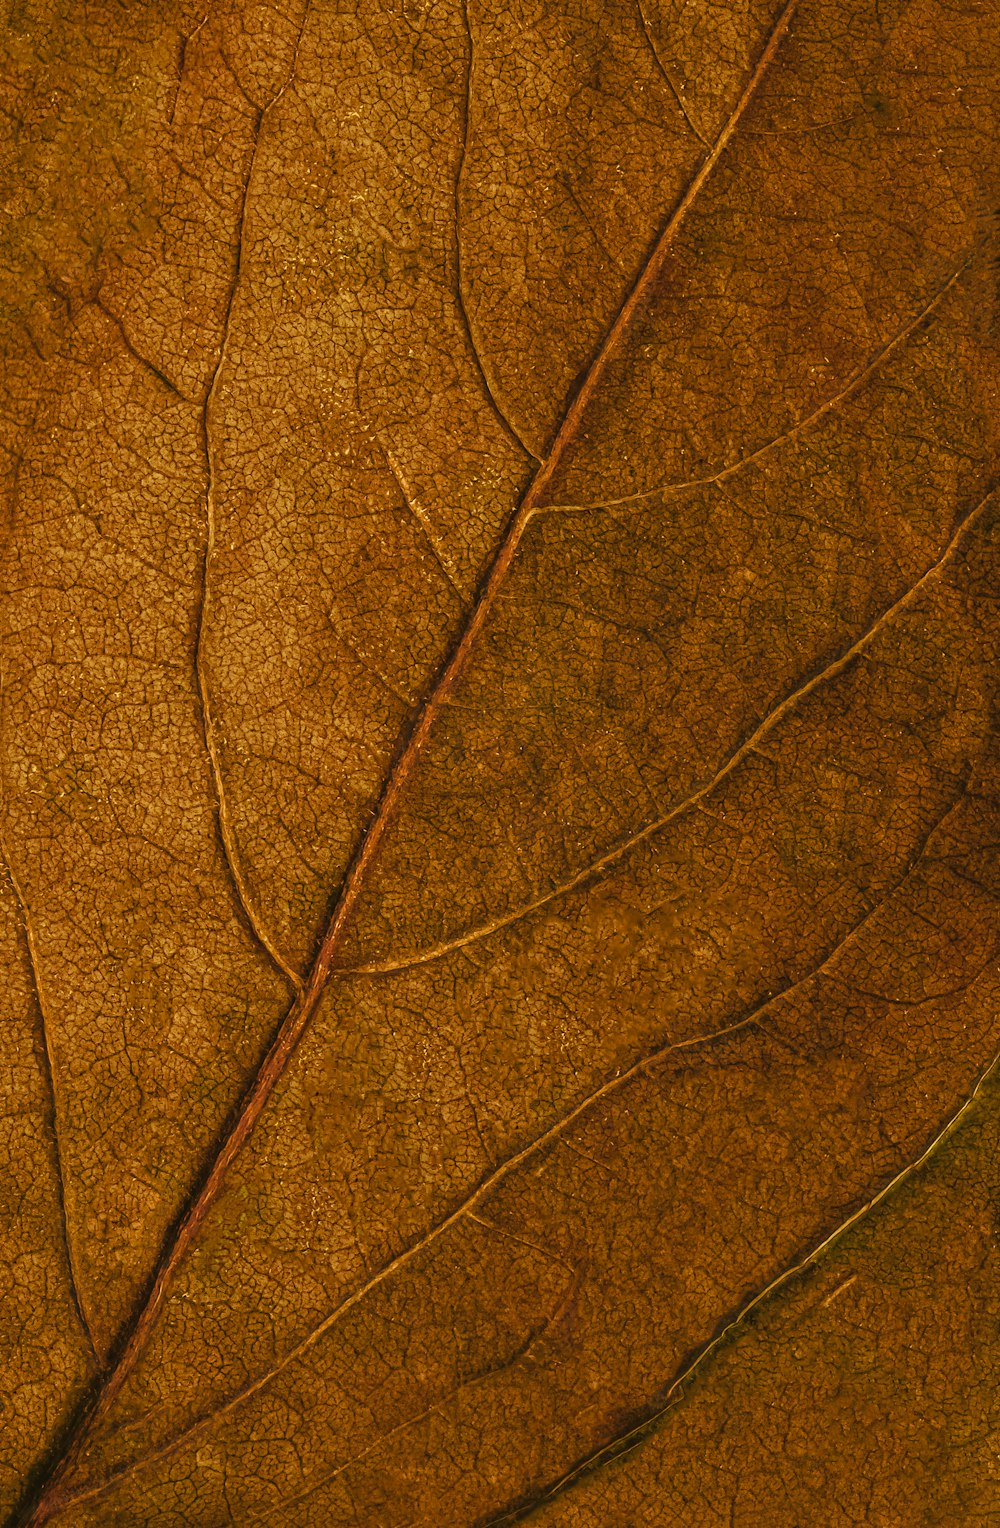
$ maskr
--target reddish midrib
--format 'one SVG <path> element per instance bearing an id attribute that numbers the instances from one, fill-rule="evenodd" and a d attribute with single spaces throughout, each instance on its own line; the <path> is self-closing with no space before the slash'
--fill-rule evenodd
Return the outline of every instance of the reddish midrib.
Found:
<path id="1" fill-rule="evenodd" d="M 50 1519 L 69 1495 L 66 1478 L 84 1451 L 90 1433 L 110 1409 L 135 1366 L 158 1319 L 174 1275 L 214 1203 L 233 1161 L 240 1153 L 315 1012 L 331 972 L 334 954 L 360 895 L 366 875 L 440 711 L 456 685 L 509 570 L 532 513 L 544 503 L 546 491 L 566 452 L 578 435 L 581 421 L 624 337 L 650 301 L 667 260 L 675 233 L 718 161 L 781 43 L 798 1 L 789 0 L 777 20 L 740 99 L 661 234 L 604 339 L 555 436 L 549 455 L 538 469 L 506 531 L 463 632 L 430 692 L 389 774 L 375 815 L 361 840 L 344 882 L 305 987 L 287 1014 L 206 1175 L 166 1246 L 148 1295 L 94 1398 L 79 1416 L 62 1451 L 22 1521 L 24 1528 L 36 1528 Z"/>

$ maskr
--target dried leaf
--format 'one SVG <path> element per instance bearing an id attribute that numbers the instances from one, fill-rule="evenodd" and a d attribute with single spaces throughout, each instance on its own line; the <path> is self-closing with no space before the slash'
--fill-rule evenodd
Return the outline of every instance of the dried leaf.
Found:
<path id="1" fill-rule="evenodd" d="M 996 1069 L 1000 1056 L 995 680 L 1000 40 L 988 0 L 754 0 L 726 11 L 659 0 L 485 6 L 481 0 L 297 0 L 289 15 L 237 0 L 211 7 L 11 0 L 5 39 L 4 397 L 0 454 L 6 481 L 0 936 L 9 977 L 3 1137 L 2 1497 L 16 1522 L 287 1525 L 765 1523 L 874 1523 L 988 1521 L 995 1496 Z"/>

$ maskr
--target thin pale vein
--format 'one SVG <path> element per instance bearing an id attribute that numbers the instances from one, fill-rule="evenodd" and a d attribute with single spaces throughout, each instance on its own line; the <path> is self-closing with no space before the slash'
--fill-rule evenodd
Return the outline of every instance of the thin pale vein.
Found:
<path id="1" fill-rule="evenodd" d="M 238 841 L 229 812 L 221 754 L 217 740 L 207 672 L 206 649 L 211 583 L 210 575 L 216 536 L 216 498 L 217 476 L 214 444 L 214 423 L 219 383 L 224 371 L 232 325 L 232 315 L 242 277 L 245 228 L 250 190 L 265 117 L 287 87 L 287 82 L 267 106 L 258 112 L 253 144 L 239 208 L 233 270 L 218 355 L 205 400 L 202 416 L 202 433 L 206 470 L 206 538 L 202 569 L 202 585 L 195 645 L 195 672 L 204 740 L 215 793 L 221 847 L 239 905 L 254 937 L 276 967 L 300 990 L 303 978 L 283 954 L 271 936 L 253 898 L 242 868 Z"/>
<path id="2" fill-rule="evenodd" d="M 461 12 L 467 41 L 465 61 L 462 127 L 462 141 L 455 181 L 454 204 L 455 232 L 455 296 L 458 315 L 469 349 L 471 358 L 491 409 L 506 433 L 529 458 L 537 461 L 538 457 L 523 438 L 499 400 L 495 386 L 488 373 L 486 363 L 477 340 L 467 300 L 462 252 L 462 191 L 468 154 L 474 53 L 474 40 L 468 12 L 468 0 L 462 0 Z"/>
<path id="3" fill-rule="evenodd" d="M 576 1464 L 573 1469 L 531 1503 L 487 1520 L 482 1528 L 499 1528 L 505 1524 L 524 1520 L 563 1492 L 585 1473 L 589 1473 L 641 1444 L 655 1426 L 683 1398 L 684 1388 L 709 1361 L 722 1344 L 745 1323 L 747 1317 L 770 1297 L 816 1263 L 842 1240 L 846 1234 L 927 1165 L 958 1128 L 974 1107 L 983 1089 L 1000 1068 L 999 1050 L 980 1074 L 970 1091 L 921 1152 L 884 1185 L 873 1198 L 857 1209 L 805 1255 L 784 1269 L 754 1295 L 672 1381 L 662 1404 L 653 1415 Z"/>
<path id="4" fill-rule="evenodd" d="M 77 1318 L 93 1357 L 99 1361 L 106 1355 L 98 1353 L 91 1324 L 86 1311 L 67 1212 L 57 1075 L 52 1049 L 51 1026 L 45 1001 L 32 925 L 26 899 L 7 847 L 5 830 L 0 827 L 0 853 L 17 905 L 23 932 L 32 986 L 41 1027 L 43 1067 L 51 1112 L 53 1149 L 61 1235 L 65 1253 L 70 1296 Z"/>
<path id="5" fill-rule="evenodd" d="M 579 1270 L 571 1270 L 574 1274 L 568 1281 L 561 1297 L 553 1311 L 542 1323 L 531 1329 L 518 1347 L 504 1359 L 461 1381 L 448 1393 L 440 1397 L 430 1406 L 377 1437 L 371 1444 L 337 1466 L 307 1488 L 292 1497 L 278 1502 L 260 1521 L 270 1521 L 280 1512 L 286 1513 L 290 1508 L 315 1495 L 352 1467 L 376 1452 L 392 1439 L 417 1426 L 422 1421 L 441 1410 L 459 1394 L 509 1370 L 529 1356 L 531 1352 L 560 1321 L 579 1286 Z M 485 1222 L 481 1222 L 491 1230 L 496 1230 Z"/>
<path id="6" fill-rule="evenodd" d="M 473 1220 L 499 1231 L 494 1225 L 473 1213 L 515 1170 L 562 1137 L 568 1129 L 601 1102 L 664 1063 L 676 1053 L 707 1047 L 753 1027 L 758 1027 L 765 1014 L 829 971 L 892 896 L 909 880 L 922 861 L 932 839 L 965 800 L 965 783 L 955 798 L 921 836 L 900 873 L 876 901 L 851 924 L 812 969 L 718 1029 L 660 1046 L 599 1086 L 523 1148 L 496 1167 L 456 1209 L 372 1275 L 267 1371 L 158 1449 L 132 1461 L 98 1485 L 66 1500 L 76 1502 L 100 1497 L 126 1477 L 170 1457 L 243 1406 L 325 1336 L 336 1323 L 385 1280 L 394 1275 L 462 1220 Z M 538 1251 L 544 1250 L 533 1243 L 523 1243 Z"/>
<path id="7" fill-rule="evenodd" d="M 469 594 L 461 588 L 458 577 L 425 514 L 421 509 L 416 495 L 407 484 L 401 467 L 387 443 L 380 436 L 379 444 L 391 473 L 398 487 L 406 508 L 418 525 L 440 571 L 458 598 L 463 609 L 468 605 Z"/>
<path id="8" fill-rule="evenodd" d="M 569 504 L 544 505 L 537 514 L 572 513 L 639 506 L 655 498 L 670 496 L 724 482 L 805 432 L 862 388 L 888 357 L 904 343 L 927 320 L 968 268 L 976 255 L 975 251 L 965 256 L 927 300 L 916 314 L 909 318 L 838 390 L 786 431 L 745 456 L 709 476 L 678 482 L 663 483 L 637 493 L 619 498 Z"/>
<path id="9" fill-rule="evenodd" d="M 708 146 L 704 137 L 695 125 L 671 76 L 664 64 L 648 23 L 643 0 L 635 0 L 641 28 L 651 56 L 673 99 L 691 132 L 703 145 Z"/>
<path id="10" fill-rule="evenodd" d="M 794 13 L 797 0 L 790 0 L 781 11 L 737 105 L 668 221 L 596 356 L 555 437 L 550 455 L 537 471 L 508 526 L 464 628 L 429 693 L 387 777 L 378 808 L 363 833 L 332 910 L 329 922 L 307 981 L 287 1013 L 201 1183 L 164 1248 L 145 1301 L 122 1337 L 115 1362 L 87 1406 L 81 1410 L 25 1514 L 24 1528 L 32 1528 L 51 1519 L 66 1491 L 66 1482 L 91 1433 L 110 1410 L 142 1354 L 162 1312 L 173 1277 L 220 1192 L 231 1165 L 242 1150 L 313 1017 L 331 974 L 334 955 L 360 896 L 370 866 L 439 714 L 446 706 L 506 578 L 533 512 L 541 503 L 566 448 L 576 438 L 586 408 L 634 320 L 643 311 L 664 268 L 676 231 L 707 181 L 779 49 Z"/>
<path id="11" fill-rule="evenodd" d="M 948 566 L 962 542 L 986 512 L 996 490 L 992 491 L 963 519 L 942 555 L 837 658 L 783 698 L 738 748 L 732 752 L 711 779 L 665 813 L 650 822 L 559 885 L 508 914 L 470 930 L 456 938 L 402 958 L 339 969 L 342 975 L 388 974 L 435 961 L 522 920 L 602 874 L 637 847 L 711 795 L 751 752 L 755 751 L 791 711 L 818 688 L 836 678 L 869 647 L 884 628 Z"/>

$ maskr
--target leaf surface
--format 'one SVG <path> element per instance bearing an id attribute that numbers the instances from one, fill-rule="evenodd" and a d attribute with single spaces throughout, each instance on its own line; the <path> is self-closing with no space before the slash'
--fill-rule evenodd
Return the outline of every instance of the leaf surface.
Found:
<path id="1" fill-rule="evenodd" d="M 716 15 L 706 6 L 305 3 L 287 15 L 248 4 L 132 10 L 39 0 L 12 9 L 5 42 L 12 212 L 5 238 L 6 591 L 2 726 L 4 945 L 12 1042 L 5 1082 L 5 1498 L 21 1522 L 379 1524 L 755 1520 L 768 1449 L 788 1454 L 772 1511 L 788 1524 L 838 1466 L 821 1442 L 836 1415 L 853 1440 L 883 1439 L 858 1495 L 830 1493 L 832 1522 L 905 1520 L 889 1460 L 954 1461 L 950 1503 L 987 1511 L 986 1454 L 927 1430 L 947 1344 L 970 1353 L 986 1299 L 954 1273 L 989 1250 L 991 1100 L 1000 1039 L 996 857 L 997 106 L 1000 39 L 985 2 L 807 0 Z M 968 1327 L 927 1337 L 935 1281 L 964 1290 Z M 926 1261 L 964 1186 L 975 1205 L 939 1271 Z M 892 1315 L 871 1291 L 893 1276 L 918 1290 Z M 813 1422 L 773 1442 L 775 1396 Z M 867 1354 L 881 1377 L 869 1409 L 855 1387 Z M 728 1439 L 752 1440 L 746 1477 L 735 1475 Z M 906 1356 L 913 1335 L 937 1348 L 919 1374 Z"/>

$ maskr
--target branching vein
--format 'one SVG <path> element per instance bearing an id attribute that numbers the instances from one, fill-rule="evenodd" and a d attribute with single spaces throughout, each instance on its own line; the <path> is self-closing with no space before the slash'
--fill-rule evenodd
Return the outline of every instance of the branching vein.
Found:
<path id="1" fill-rule="evenodd" d="M 881 632 L 950 564 L 964 540 L 987 512 L 996 492 L 992 490 L 964 519 L 941 556 L 836 659 L 786 696 L 728 758 L 712 778 L 663 815 L 657 817 L 559 885 L 506 915 L 470 930 L 456 938 L 400 958 L 343 969 L 343 974 L 387 974 L 434 961 L 517 923 L 603 874 L 637 847 L 706 799 L 780 724 L 782 720 L 815 690 L 833 680 L 866 652 Z"/>
<path id="2" fill-rule="evenodd" d="M 229 1129 L 164 1249 L 145 1301 L 122 1336 L 115 1359 L 89 1405 L 82 1411 L 25 1514 L 25 1528 L 35 1528 L 51 1518 L 69 1492 L 69 1479 L 94 1428 L 106 1417 L 143 1353 L 162 1312 L 175 1275 L 218 1196 L 232 1164 L 242 1150 L 315 1013 L 332 971 L 334 958 L 359 899 L 367 874 L 436 722 L 462 674 L 511 567 L 530 518 L 543 502 L 565 451 L 578 434 L 585 411 L 638 315 L 645 309 L 665 267 L 675 234 L 713 171 L 781 45 L 797 3 L 790 0 L 778 17 L 738 103 L 664 228 L 634 286 L 622 306 L 558 430 L 547 460 L 541 464 L 508 526 L 464 628 L 429 693 L 389 773 L 378 808 L 365 829 L 333 907 L 329 923 L 307 981 L 283 1021 Z M 246 198 L 244 194 L 230 308 L 239 277 Z M 206 440 L 210 409 L 206 403 Z"/>
<path id="3" fill-rule="evenodd" d="M 648 1076 L 676 1054 L 706 1048 L 753 1027 L 759 1027 L 764 1016 L 828 972 L 896 892 L 913 876 L 934 837 L 966 797 L 964 787 L 922 836 L 904 867 L 874 905 L 867 908 L 824 954 L 817 966 L 716 1030 L 659 1046 L 590 1092 L 568 1112 L 486 1176 L 464 1202 L 377 1271 L 346 1298 L 282 1358 L 232 1397 L 156 1450 L 133 1461 L 89 1491 L 69 1498 L 75 1502 L 100 1497 L 125 1477 L 168 1458 L 233 1414 L 326 1336 L 336 1324 L 377 1287 L 396 1274 L 464 1219 L 491 1225 L 475 1212 L 507 1178 L 554 1143 L 559 1142 L 573 1125 L 642 1076 Z M 525 1243 L 542 1252 L 534 1243 Z"/>
<path id="4" fill-rule="evenodd" d="M 462 590 L 457 575 L 426 516 L 420 507 L 416 496 L 406 482 L 401 468 L 387 444 L 380 438 L 381 449 L 407 509 L 418 525 L 437 565 L 445 579 L 458 597 L 460 603 L 463 608 L 468 604 L 468 593 Z"/>
<path id="5" fill-rule="evenodd" d="M 195 646 L 195 671 L 205 745 L 215 792 L 219 833 L 222 849 L 240 907 L 257 942 L 279 970 L 300 990 L 302 979 L 274 942 L 254 901 L 242 867 L 238 840 L 230 818 L 221 754 L 216 734 L 207 670 L 206 648 L 211 584 L 210 576 L 216 537 L 216 510 L 217 472 L 215 441 L 215 419 L 220 381 L 223 375 L 231 332 L 233 311 L 242 279 L 245 230 L 249 197 L 265 116 L 287 88 L 287 82 L 265 109 L 257 109 L 253 143 L 239 208 L 232 278 L 224 318 L 218 356 L 205 399 L 201 422 L 206 471 L 206 540 L 202 568 L 202 585 Z"/>
<path id="6" fill-rule="evenodd" d="M 107 1355 L 98 1352 L 83 1298 L 73 1239 L 71 1235 L 67 1211 L 60 1123 L 61 1110 L 58 1091 L 57 1074 L 52 1049 L 51 1026 L 45 1001 L 33 931 L 26 899 L 9 854 L 4 830 L 0 827 L 0 854 L 18 907 L 42 1038 L 41 1051 L 51 1114 L 51 1131 L 55 1164 L 56 1188 L 62 1239 L 65 1253 L 70 1296 L 76 1315 L 93 1357 L 101 1362 Z"/>
<path id="7" fill-rule="evenodd" d="M 648 23 L 643 0 L 635 0 L 641 28 L 650 53 L 658 70 L 687 125 L 696 138 L 707 147 L 705 138 L 695 125 L 688 111 L 673 79 L 664 64 Z"/>
<path id="8" fill-rule="evenodd" d="M 916 314 L 907 320 L 838 390 L 786 431 L 735 462 L 706 477 L 679 482 L 662 483 L 638 493 L 615 499 L 603 499 L 585 503 L 545 505 L 538 513 L 578 513 L 600 509 L 638 507 L 656 498 L 677 495 L 687 491 L 724 482 L 805 432 L 862 388 L 889 356 L 923 325 L 969 267 L 975 256 L 975 251 L 962 259 Z"/>
<path id="9" fill-rule="evenodd" d="M 474 41 L 468 10 L 468 0 L 462 0 L 462 14 L 466 36 L 466 52 L 462 130 L 462 142 L 455 182 L 454 209 L 455 243 L 455 293 L 458 316 L 468 344 L 470 355 L 491 408 L 506 433 L 529 458 L 537 460 L 536 454 L 522 437 L 498 399 L 477 340 L 467 302 L 462 251 L 462 194 L 465 169 L 468 156 L 474 58 Z"/>
<path id="10" fill-rule="evenodd" d="M 886 1183 L 872 1199 L 857 1209 L 811 1250 L 783 1270 L 740 1308 L 670 1384 L 663 1404 L 637 1427 L 606 1444 L 576 1464 L 574 1468 L 537 1498 L 518 1509 L 493 1517 L 483 1524 L 483 1528 L 501 1528 L 501 1525 L 524 1520 L 563 1492 L 582 1476 L 638 1446 L 664 1417 L 683 1398 L 684 1388 L 708 1363 L 717 1351 L 759 1306 L 798 1276 L 814 1265 L 855 1227 L 927 1165 L 972 1111 L 984 1088 L 1000 1069 L 1000 1052 L 997 1052 L 958 1107 L 933 1136 L 922 1152 Z"/>

